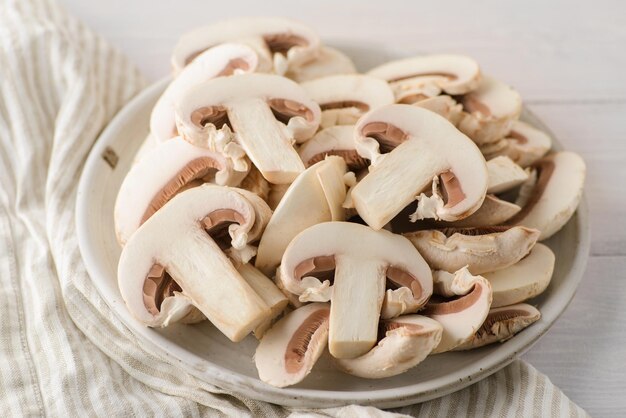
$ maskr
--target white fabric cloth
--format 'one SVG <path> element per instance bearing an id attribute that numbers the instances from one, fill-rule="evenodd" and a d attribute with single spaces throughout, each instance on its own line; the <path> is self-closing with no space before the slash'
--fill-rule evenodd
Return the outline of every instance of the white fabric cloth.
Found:
<path id="1" fill-rule="evenodd" d="M 586 416 L 585 412 L 573 403 L 543 375 L 524 362 L 517 361 L 503 370 L 464 390 L 436 400 L 388 412 L 368 407 L 352 406 L 311 411 L 292 411 L 279 406 L 238 397 L 186 374 L 139 346 L 130 332 L 117 319 L 97 293 L 87 274 L 78 249 L 74 220 L 77 183 L 86 157 L 97 136 L 114 114 L 145 85 L 144 80 L 128 61 L 75 19 L 67 16 L 53 0 L 1 0 L 0 5 L 0 408 L 2 416 L 108 416 L 279 416 L 384 417 L 399 414 L 418 416 Z"/>

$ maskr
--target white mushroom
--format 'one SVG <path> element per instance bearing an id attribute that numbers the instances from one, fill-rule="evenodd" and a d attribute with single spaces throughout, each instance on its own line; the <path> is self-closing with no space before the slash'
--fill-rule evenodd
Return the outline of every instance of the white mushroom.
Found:
<path id="1" fill-rule="evenodd" d="M 522 225 L 540 230 L 541 234 L 539 239 L 543 240 L 550 237 L 564 226 L 574 213 L 580 201 L 584 185 L 586 169 L 583 159 L 577 154 L 572 152 L 563 151 L 550 154 L 539 161 L 534 165 L 536 176 L 532 176 L 520 189 L 520 194 L 516 203 L 522 206 L 522 210 L 513 218 L 506 223 L 517 225 Z"/>
<path id="2" fill-rule="evenodd" d="M 135 154 L 132 165 L 136 165 L 144 156 L 152 151 L 157 145 L 155 138 L 150 134 L 148 134 Z"/>
<path id="3" fill-rule="evenodd" d="M 443 328 L 437 321 L 418 315 L 407 315 L 398 318 L 381 321 L 379 328 L 379 342 L 368 352 L 362 356 L 352 359 L 336 359 L 335 364 L 343 372 L 360 377 L 373 379 L 389 377 L 403 373 L 422 362 L 440 342 Z"/>
<path id="4" fill-rule="evenodd" d="M 493 296 L 492 307 L 499 307 L 513 304 L 521 302 L 541 294 L 549 284 L 553 273 L 555 262 L 555 256 L 548 246 L 538 243 L 533 248 L 527 256 L 515 264 L 501 270 L 483 274 L 484 277 L 490 282 L 493 292 Z"/>
<path id="5" fill-rule="evenodd" d="M 182 310 L 179 306 L 174 307 L 177 297 L 182 297 L 184 307 L 195 306 L 222 332 L 233 341 L 239 341 L 270 316 L 270 308 L 239 273 L 220 247 L 218 236 L 227 225 L 231 245 L 236 248 L 245 246 L 251 239 L 252 230 L 259 229 L 255 206 L 242 194 L 240 189 L 206 184 L 186 191 L 173 198 L 141 226 L 131 237 L 123 248 L 118 267 L 118 283 L 122 297 L 133 316 L 146 325 L 155 327 L 164 326 L 181 318 L 175 313 Z"/>
<path id="6" fill-rule="evenodd" d="M 530 305 L 522 303 L 514 305 L 490 309 L 489 313 L 484 323 L 472 338 L 463 344 L 456 347 L 451 351 L 460 351 L 472 349 L 480 347 L 497 342 L 503 342 L 509 339 L 533 323 L 540 319 L 541 315 L 537 309 Z"/>
<path id="7" fill-rule="evenodd" d="M 427 109 L 432 111 L 447 119 L 449 121 L 456 126 L 462 118 L 463 109 L 462 105 L 457 102 L 449 96 L 445 95 L 441 95 L 421 100 L 413 104 L 415 106 Z"/>
<path id="8" fill-rule="evenodd" d="M 357 72 L 353 62 L 346 54 L 334 48 L 326 46 L 321 46 L 317 51 L 312 59 L 296 66 L 291 66 L 284 75 L 299 83 L 327 76 L 341 74 L 352 74 Z"/>
<path id="9" fill-rule="evenodd" d="M 308 167 L 322 160 L 329 155 L 336 155 L 342 157 L 346 162 L 350 170 L 355 171 L 361 170 L 369 165 L 369 162 L 360 156 L 356 150 L 356 144 L 354 140 L 354 125 L 336 125 L 321 130 L 301 146 L 298 152 L 304 164 Z"/>
<path id="10" fill-rule="evenodd" d="M 247 17 L 221 21 L 208 26 L 204 26 L 184 34 L 179 40 L 172 55 L 172 65 L 176 74 L 206 49 L 223 43 L 242 40 L 252 40 L 264 46 L 272 56 L 275 71 L 279 74 L 283 74 L 292 66 L 297 66 L 312 59 L 320 45 L 319 37 L 309 28 L 297 22 L 282 18 L 270 17 L 261 17 L 251 18 Z"/>
<path id="11" fill-rule="evenodd" d="M 460 98 L 465 111 L 462 120 L 457 124 L 458 128 L 477 143 L 481 145 L 499 140 L 507 135 L 511 129 L 513 122 L 518 119 L 522 109 L 522 103 L 520 95 L 512 88 L 501 82 L 489 77 L 483 77 L 478 89 Z"/>
<path id="12" fill-rule="evenodd" d="M 480 69 L 476 61 L 469 57 L 461 55 L 426 55 L 389 62 L 369 71 L 368 74 L 388 81 L 394 91 L 397 102 L 410 104 L 426 98 L 439 95 L 442 91 L 448 94 L 458 95 L 468 93 L 477 87 L 481 79 Z"/>
<path id="13" fill-rule="evenodd" d="M 283 287 L 291 292 L 306 297 L 317 296 L 331 299 L 329 346 L 331 354 L 337 358 L 354 358 L 364 354 L 372 348 L 377 341 L 377 326 L 384 295 L 386 278 L 396 283 L 406 284 L 413 292 L 416 309 L 424 305 L 432 293 L 432 278 L 430 269 L 418 252 L 407 239 L 383 230 L 375 231 L 363 225 L 344 222 L 328 222 L 315 225 L 303 231 L 293 239 L 285 251 L 277 276 Z"/>
<path id="14" fill-rule="evenodd" d="M 238 187 L 249 191 L 257 195 L 265 201 L 268 201 L 270 192 L 270 185 L 265 179 L 257 168 L 252 164 L 250 170 L 247 175 L 241 182 Z"/>
<path id="15" fill-rule="evenodd" d="M 467 265 L 471 274 L 480 274 L 497 270 L 513 265 L 528 254 L 537 241 L 540 233 L 536 230 L 518 226 L 519 227 L 448 228 L 440 230 L 424 230 L 404 234 L 418 250 L 432 269 L 454 272 Z"/>
<path id="16" fill-rule="evenodd" d="M 337 125 L 352 125 L 367 111 L 386 105 L 394 103 L 394 95 L 386 82 L 377 78 L 359 74 L 349 74 L 329 76 L 302 83 L 301 85 L 311 99 L 318 103 L 322 111 L 322 116 L 319 128 L 325 128 Z"/>
<path id="17" fill-rule="evenodd" d="M 310 226 L 323 222 L 332 221 L 341 221 L 345 219 L 345 213 L 342 204 L 346 196 L 346 188 L 343 181 L 343 177 L 346 172 L 346 165 L 342 158 L 336 156 L 332 156 L 312 166 L 298 176 L 290 186 L 274 212 L 259 243 L 255 266 L 268 275 L 273 275 L 288 245 L 295 236 Z"/>
<path id="18" fill-rule="evenodd" d="M 483 323 L 489 311 L 492 299 L 491 287 L 488 281 L 480 276 L 474 276 L 457 272 L 454 278 L 453 289 L 463 296 L 453 300 L 436 303 L 432 301 L 427 304 L 425 309 L 420 313 L 438 321 L 443 327 L 443 335 L 440 343 L 432 352 L 433 354 L 449 351 L 471 339 Z"/>
<path id="19" fill-rule="evenodd" d="M 254 360 L 261 380 L 273 386 L 284 387 L 295 384 L 303 380 L 309 373 L 327 345 L 330 306 L 325 303 L 312 303 L 297 309 L 283 317 L 267 331 L 259 343 L 254 356 Z"/>
<path id="20" fill-rule="evenodd" d="M 494 195 L 487 194 L 483 203 L 478 210 L 468 217 L 452 223 L 448 222 L 437 222 L 437 227 L 449 226 L 456 227 L 479 227 L 499 225 L 507 221 L 520 212 L 522 207 L 498 198 Z"/>
<path id="21" fill-rule="evenodd" d="M 487 161 L 487 167 L 489 179 L 487 193 L 491 193 L 495 194 L 504 192 L 514 188 L 520 185 L 528 179 L 528 173 L 506 156 L 500 156 Z"/>
<path id="22" fill-rule="evenodd" d="M 494 158 L 501 155 L 507 156 L 522 167 L 527 167 L 533 164 L 547 153 L 551 147 L 552 141 L 549 135 L 524 122 L 518 120 L 513 122 L 511 130 L 504 139 L 481 147 L 481 151 L 487 160 Z"/>
<path id="23" fill-rule="evenodd" d="M 413 219 L 432 218 L 453 221 L 469 216 L 479 208 L 484 199 L 488 180 L 485 160 L 475 144 L 444 118 L 431 111 L 408 105 L 395 104 L 376 109 L 363 116 L 355 126 L 355 137 L 359 154 L 372 162 L 369 173 L 352 189 L 351 196 L 359 215 L 374 229 L 380 229 L 417 197 L 419 206 Z M 424 193 L 431 185 L 433 190 L 432 197 Z"/>
<path id="24" fill-rule="evenodd" d="M 220 185 L 237 186 L 248 173 L 235 170 L 231 160 L 218 153 L 191 144 L 179 138 L 175 138 L 169 141 L 162 143 L 144 155 L 142 159 L 133 166 L 126 176 L 120 188 L 115 205 L 114 214 L 117 238 L 120 244 L 124 245 L 136 229 L 173 197 L 182 191 L 206 182 L 214 182 Z"/>
<path id="25" fill-rule="evenodd" d="M 235 146 L 231 129 L 237 142 L 267 180 L 272 183 L 290 183 L 304 170 L 304 166 L 293 146 L 293 141 L 303 141 L 310 138 L 315 132 L 319 124 L 321 112 L 319 106 L 309 98 L 303 89 L 293 81 L 274 75 L 252 73 L 229 77 L 221 77 L 206 82 L 187 92 L 179 101 L 176 114 L 178 130 L 185 139 L 195 144 L 229 152 L 227 148 Z"/>
<path id="26" fill-rule="evenodd" d="M 208 49 L 202 53 L 190 64 L 181 71 L 168 86 L 155 105 L 151 114 L 150 123 L 150 130 L 157 142 L 162 142 L 178 135 L 176 127 L 175 114 L 175 104 L 184 93 L 196 85 L 213 78 L 220 76 L 226 76 L 239 73 L 256 72 L 267 72 L 271 70 L 271 63 L 264 61 L 253 48 L 244 44 L 226 43 Z"/>

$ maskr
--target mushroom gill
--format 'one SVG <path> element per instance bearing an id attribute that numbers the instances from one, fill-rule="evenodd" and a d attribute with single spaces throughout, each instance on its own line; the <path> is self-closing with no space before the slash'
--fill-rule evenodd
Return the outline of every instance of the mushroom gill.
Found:
<path id="1" fill-rule="evenodd" d="M 310 315 L 306 319 L 298 328 L 293 335 L 288 344 L 285 353 L 285 368 L 288 373 L 299 373 L 304 365 L 306 354 L 312 341 L 314 341 L 324 324 L 327 324 L 330 312 L 329 308 L 315 311 Z"/>

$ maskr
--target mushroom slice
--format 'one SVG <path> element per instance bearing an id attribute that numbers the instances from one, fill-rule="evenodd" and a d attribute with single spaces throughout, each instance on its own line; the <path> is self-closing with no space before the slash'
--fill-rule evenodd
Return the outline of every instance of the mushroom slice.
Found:
<path id="1" fill-rule="evenodd" d="M 447 228 L 440 230 L 424 230 L 404 234 L 418 250 L 432 269 L 453 272 L 467 265 L 471 274 L 480 274 L 497 270 L 513 265 L 528 254 L 537 241 L 540 231 L 520 226 L 512 228 L 505 226 L 503 227 L 462 228 Z"/>
<path id="2" fill-rule="evenodd" d="M 489 309 L 490 310 L 484 323 L 472 338 L 463 344 L 453 349 L 452 351 L 462 351 L 480 347 L 497 342 L 503 342 L 509 339 L 533 323 L 540 319 L 541 315 L 537 309 L 530 305 L 523 303 L 514 305 Z"/>
<path id="3" fill-rule="evenodd" d="M 175 138 L 165 143 L 162 143 L 144 155 L 142 159 L 133 166 L 126 176 L 120 188 L 115 205 L 114 214 L 118 242 L 122 245 L 126 243 L 135 230 L 178 193 L 191 187 L 199 185 L 205 182 L 214 182 L 220 185 L 236 186 L 246 176 L 246 171 L 241 172 L 234 169 L 232 161 L 220 154 L 201 147 L 197 147 L 179 138 Z"/>
<path id="4" fill-rule="evenodd" d="M 288 245 L 295 236 L 310 226 L 327 221 L 340 221 L 345 219 L 345 213 L 342 204 L 346 196 L 346 188 L 343 181 L 343 177 L 346 172 L 346 164 L 340 157 L 331 156 L 307 169 L 293 182 L 276 208 L 259 243 L 255 266 L 268 275 L 273 275 Z"/>
<path id="5" fill-rule="evenodd" d="M 195 144 L 229 152 L 228 147 L 233 147 L 231 129 L 237 142 L 267 180 L 272 183 L 290 183 L 304 170 L 304 166 L 292 144 L 294 140 L 303 141 L 310 138 L 315 132 L 319 124 L 321 112 L 319 106 L 311 100 L 300 86 L 291 80 L 275 75 L 251 73 L 230 77 L 220 77 L 201 84 L 184 94 L 178 103 L 176 115 L 178 129 L 184 139 Z"/>
<path id="6" fill-rule="evenodd" d="M 271 63 L 264 63 L 262 59 L 253 48 L 244 44 L 226 43 L 208 49 L 195 58 L 193 62 L 183 69 L 169 85 L 156 103 L 152 111 L 150 121 L 150 129 L 157 142 L 162 142 L 178 135 L 176 127 L 175 112 L 175 104 L 184 93 L 196 85 L 213 78 L 220 76 L 259 71 L 271 71 Z"/>
<path id="7" fill-rule="evenodd" d="M 499 307 L 513 304 L 521 302 L 541 294 L 546 289 L 550 282 L 553 273 L 555 262 L 555 256 L 548 246 L 538 243 L 533 248 L 527 256 L 515 264 L 504 269 L 488 273 L 483 275 L 491 284 L 493 292 L 493 296 L 492 307 Z"/>
<path id="8" fill-rule="evenodd" d="M 372 348 L 377 341 L 377 326 L 385 291 L 386 277 L 398 282 L 410 282 L 416 306 L 423 306 L 432 293 L 432 280 L 431 271 L 418 252 L 406 238 L 384 231 L 375 231 L 363 225 L 344 222 L 327 222 L 312 226 L 297 235 L 291 242 L 284 253 L 277 277 L 288 291 L 306 297 L 317 295 L 331 297 L 329 343 L 330 353 L 337 358 L 354 358 L 364 354 Z"/>
<path id="9" fill-rule="evenodd" d="M 380 229 L 417 197 L 418 205 L 414 220 L 428 218 L 455 221 L 469 216 L 480 207 L 485 196 L 488 178 L 485 160 L 475 144 L 444 118 L 431 111 L 408 105 L 394 104 L 375 109 L 362 117 L 355 126 L 355 135 L 357 150 L 362 157 L 371 160 L 370 172 L 353 188 L 351 194 L 356 210 L 370 227 Z M 432 197 L 422 193 L 432 184 Z"/>
<path id="10" fill-rule="evenodd" d="M 437 227 L 449 226 L 452 227 L 482 227 L 499 225 L 507 221 L 520 212 L 521 207 L 517 205 L 498 198 L 494 195 L 487 194 L 483 203 L 478 210 L 468 217 L 453 223 L 447 222 L 437 222 Z"/>
<path id="11" fill-rule="evenodd" d="M 345 75 L 334 75 L 316 79 L 301 84 L 311 99 L 318 103 L 322 111 L 320 127 L 325 128 L 337 125 L 353 125 L 361 115 L 374 108 L 394 103 L 394 95 L 386 82 L 377 78 L 359 74 L 349 74 Z"/>
<path id="12" fill-rule="evenodd" d="M 142 143 L 135 155 L 132 164 L 133 166 L 137 164 L 145 155 L 149 153 L 155 148 L 157 144 L 155 138 L 150 134 L 148 134 Z"/>
<path id="13" fill-rule="evenodd" d="M 456 125 L 460 120 L 462 116 L 463 107 L 448 95 L 441 95 L 418 101 L 413 105 L 430 110 L 445 118 L 453 124 Z"/>
<path id="14" fill-rule="evenodd" d="M 494 158 L 500 155 L 504 155 L 510 158 L 521 167 L 527 167 L 533 164 L 547 153 L 551 147 L 552 141 L 549 135 L 524 122 L 518 120 L 513 122 L 511 130 L 507 135 L 507 137 L 495 143 L 490 147 L 481 147 L 481 151 L 487 160 Z"/>
<path id="15" fill-rule="evenodd" d="M 364 355 L 353 359 L 336 359 L 335 364 L 343 372 L 360 377 L 373 379 L 389 377 L 403 373 L 422 362 L 440 342 L 443 328 L 437 321 L 420 315 L 408 315 L 397 318 L 381 321 L 379 328 L 379 343 Z"/>
<path id="16" fill-rule="evenodd" d="M 262 175 L 256 167 L 253 164 L 248 174 L 241 182 L 239 185 L 240 188 L 247 190 L 255 194 L 265 201 L 268 201 L 270 192 L 270 186 L 268 182 L 264 179 Z"/>
<path id="17" fill-rule="evenodd" d="M 434 354 L 449 351 L 471 339 L 487 317 L 492 299 L 491 287 L 488 281 L 480 276 L 473 276 L 469 274 L 456 274 L 453 286 L 460 293 L 464 295 L 452 300 L 436 303 L 431 301 L 421 313 L 439 322 L 443 327 L 443 332 L 441 342 L 432 352 Z"/>
<path id="18" fill-rule="evenodd" d="M 322 160 L 329 155 L 336 155 L 343 158 L 351 171 L 357 171 L 367 167 L 370 163 L 360 156 L 356 150 L 356 145 L 354 141 L 354 125 L 339 125 L 329 127 L 321 130 L 312 138 L 303 144 L 298 151 L 303 162 L 308 167 Z"/>
<path id="19" fill-rule="evenodd" d="M 199 309 L 217 328 L 233 341 L 239 341 L 270 315 L 270 308 L 245 280 L 219 246 L 218 236 L 226 224 L 233 244 L 245 245 L 256 222 L 254 205 L 237 189 L 206 184 L 183 192 L 172 199 L 141 226 L 131 237 L 122 250 L 118 267 L 118 282 L 121 294 L 130 312 L 142 323 L 154 327 L 167 325 L 171 313 L 169 304 L 179 296 L 185 298 Z M 167 275 L 153 273 L 155 268 L 164 270 Z M 153 280 L 160 275 L 164 280 Z"/>
<path id="20" fill-rule="evenodd" d="M 513 225 L 522 225 L 540 230 L 541 234 L 539 240 L 547 239 L 562 228 L 574 213 L 580 201 L 584 185 L 586 170 L 585 162 L 577 153 L 565 151 L 550 154 L 537 162 L 534 167 L 536 175 L 531 175 L 528 181 L 523 184 L 516 204 L 520 204 L 523 208 L 516 216 L 507 222 Z"/>
<path id="21" fill-rule="evenodd" d="M 522 102 L 519 93 L 505 84 L 490 77 L 484 77 L 477 89 L 461 98 L 465 113 L 457 126 L 464 133 L 480 145 L 490 143 L 504 138 L 511 129 L 513 122 L 518 119 L 522 109 Z"/>
<path id="22" fill-rule="evenodd" d="M 384 79 L 391 85 L 396 97 L 396 102 L 409 104 L 417 102 L 422 99 L 439 95 L 442 91 L 446 93 L 456 95 L 468 93 L 477 87 L 481 79 L 481 73 L 477 62 L 469 57 L 461 55 L 449 55 L 440 54 L 436 55 L 426 55 L 389 62 L 369 71 L 368 75 Z"/>
<path id="23" fill-rule="evenodd" d="M 260 17 L 252 18 L 248 17 L 221 21 L 208 26 L 201 27 L 186 33 L 179 39 L 172 56 L 172 64 L 175 74 L 179 72 L 205 50 L 211 47 L 228 42 L 253 39 L 258 40 L 270 53 L 274 62 L 275 71 L 279 74 L 283 74 L 289 68 L 311 60 L 320 46 L 320 41 L 318 35 L 306 26 L 294 21 L 282 18 L 270 17 Z"/>
<path id="24" fill-rule="evenodd" d="M 334 48 L 326 46 L 321 46 L 311 60 L 307 61 L 300 65 L 290 67 L 286 73 L 285 76 L 299 83 L 327 76 L 341 74 L 353 74 L 357 72 L 355 65 L 352 61 L 346 54 Z"/>
<path id="25" fill-rule="evenodd" d="M 304 379 L 310 372 L 316 362 L 323 352 L 328 340 L 328 334 L 330 306 L 325 303 L 313 303 L 301 307 L 284 316 L 265 333 L 256 350 L 254 359 L 261 381 L 277 387 L 284 387 L 296 384 Z"/>
<path id="26" fill-rule="evenodd" d="M 504 192 L 514 188 L 520 185 L 528 179 L 528 173 L 506 156 L 500 156 L 487 161 L 487 167 L 489 178 L 487 193 L 491 193 L 495 194 Z"/>

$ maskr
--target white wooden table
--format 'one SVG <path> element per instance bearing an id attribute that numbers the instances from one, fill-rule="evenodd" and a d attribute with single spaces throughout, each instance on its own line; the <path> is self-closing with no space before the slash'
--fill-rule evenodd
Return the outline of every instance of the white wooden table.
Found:
<path id="1" fill-rule="evenodd" d="M 377 46 L 392 41 L 408 55 L 414 52 L 461 52 L 475 57 L 485 71 L 515 86 L 521 93 L 527 105 L 549 125 L 566 147 L 582 154 L 588 165 L 586 193 L 591 211 L 592 247 L 585 278 L 571 305 L 549 333 L 523 357 L 548 376 L 573 400 L 594 416 L 624 416 L 626 412 L 626 48 L 626 3 L 619 1 L 528 1 L 512 3 L 494 0 L 466 2 L 424 2 L 387 0 L 374 5 L 357 0 L 318 2 L 282 1 L 267 2 L 231 0 L 217 3 L 200 0 L 181 0 L 162 2 L 148 0 L 92 2 L 77 0 L 62 0 L 68 9 L 132 59 L 152 81 L 165 76 L 169 70 L 169 54 L 179 35 L 188 29 L 227 17 L 251 15 L 278 15 L 300 19 L 317 29 L 328 43 L 336 46 L 362 44 L 366 50 L 377 50 Z M 356 63 L 363 68 L 382 57 L 378 54 Z"/>

